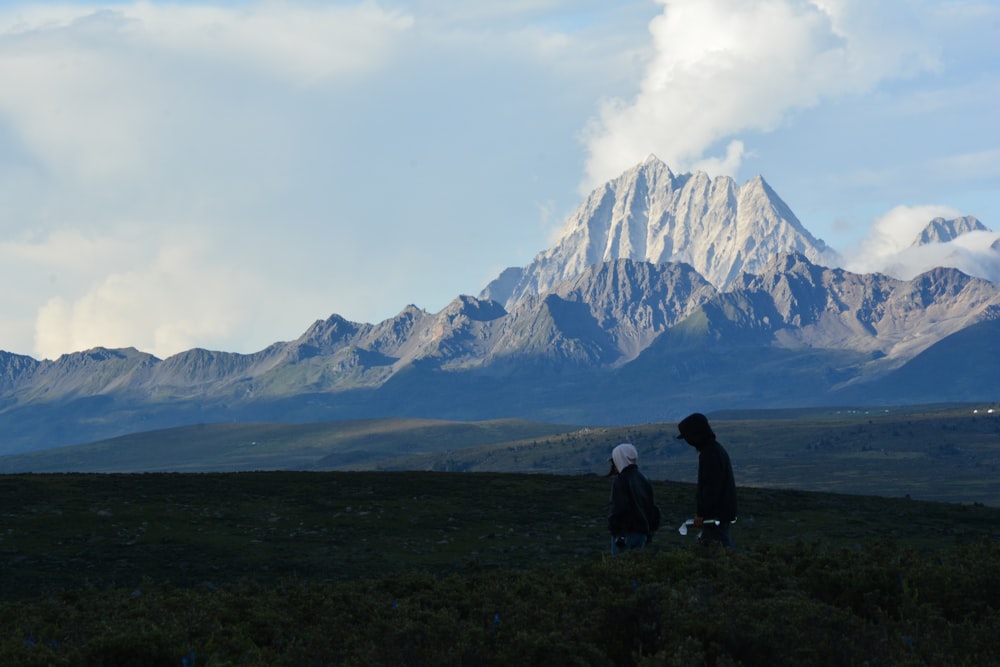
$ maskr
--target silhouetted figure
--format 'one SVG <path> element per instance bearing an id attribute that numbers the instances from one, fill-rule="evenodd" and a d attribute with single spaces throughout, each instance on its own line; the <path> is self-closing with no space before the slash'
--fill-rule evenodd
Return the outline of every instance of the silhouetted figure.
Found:
<path id="1" fill-rule="evenodd" d="M 611 494 L 611 512 L 608 518 L 608 528 L 612 535 L 612 554 L 617 554 L 627 550 L 643 548 L 650 542 L 660 523 L 660 509 L 655 505 L 652 484 L 639 470 L 637 464 L 637 451 L 631 443 L 621 443 L 613 449 L 611 457 L 611 469 L 608 476 L 615 476 Z"/>
<path id="2" fill-rule="evenodd" d="M 693 413 L 682 420 L 678 425 L 679 432 L 678 439 L 682 439 L 698 450 L 699 456 L 697 488 L 695 526 L 701 528 L 699 542 L 703 544 L 719 542 L 729 547 L 733 546 L 729 531 L 730 524 L 737 518 L 737 503 L 734 477 L 729 456 L 725 449 L 719 444 L 706 416 L 700 413 Z"/>

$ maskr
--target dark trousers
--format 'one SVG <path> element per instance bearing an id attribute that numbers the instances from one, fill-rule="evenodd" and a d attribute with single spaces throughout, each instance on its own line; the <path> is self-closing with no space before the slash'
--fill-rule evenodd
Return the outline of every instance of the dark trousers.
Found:
<path id="1" fill-rule="evenodd" d="M 729 547 L 735 546 L 729 534 L 730 522 L 721 522 L 718 526 L 711 524 L 704 525 L 698 539 L 700 544 L 707 545 L 714 543 L 720 543 L 724 546 Z"/>
<path id="2" fill-rule="evenodd" d="M 612 554 L 615 555 L 634 549 L 641 549 L 646 546 L 649 537 L 643 533 L 630 533 L 623 537 L 612 538 Z"/>

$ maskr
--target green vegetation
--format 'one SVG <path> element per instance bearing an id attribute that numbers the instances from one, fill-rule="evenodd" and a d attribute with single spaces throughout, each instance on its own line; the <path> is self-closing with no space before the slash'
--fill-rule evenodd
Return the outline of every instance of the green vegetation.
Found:
<path id="1" fill-rule="evenodd" d="M 980 503 L 1000 507 L 1000 408 L 966 405 L 846 410 L 820 409 L 712 414 L 712 426 L 731 455 L 738 485 L 910 498 L 945 502 Z M 696 455 L 691 448 L 675 439 L 677 431 L 674 423 L 581 429 L 555 435 L 425 454 L 406 455 L 383 461 L 379 468 L 398 470 L 422 469 L 468 471 L 534 472 L 568 474 L 606 472 L 607 458 L 614 444 L 631 441 L 639 449 L 641 467 L 653 478 L 695 482 Z"/>
<path id="2" fill-rule="evenodd" d="M 593 475 L 409 472 L 261 472 L 220 474 L 0 475 L 0 665 L 526 665 L 983 665 L 1000 663 L 1000 580 L 994 574 L 1000 551 L 1000 509 L 979 505 L 743 487 L 735 551 L 705 549 L 675 530 L 693 506 L 693 486 L 661 479 L 654 484 L 665 522 L 651 549 L 611 559 L 604 527 L 610 480 Z"/>
<path id="3" fill-rule="evenodd" d="M 608 456 L 613 445 L 627 441 L 637 445 L 643 469 L 654 478 L 694 482 L 695 452 L 675 439 L 675 422 L 621 426 L 583 427 L 514 420 L 459 422 L 407 419 L 388 419 L 301 424 L 263 423 L 208 424 L 134 434 L 96 443 L 0 457 L 0 473 L 33 472 L 220 472 L 264 470 L 401 470 L 569 474 L 606 473 Z M 1000 485 L 994 483 L 1000 471 L 1000 405 L 919 406 L 871 409 L 810 409 L 722 412 L 711 415 L 713 426 L 732 457 L 738 483 L 744 486 L 806 490 L 1000 506 Z"/>
<path id="4" fill-rule="evenodd" d="M 573 427 L 514 419 L 469 422 L 395 418 L 311 423 L 274 423 L 234 422 L 203 424 L 137 433 L 88 444 L 46 449 L 27 453 L 0 457 L 0 473 L 29 472 L 227 472 L 254 470 L 306 469 L 362 469 L 372 467 L 382 460 L 405 454 L 439 452 L 499 442 L 564 433 Z"/>

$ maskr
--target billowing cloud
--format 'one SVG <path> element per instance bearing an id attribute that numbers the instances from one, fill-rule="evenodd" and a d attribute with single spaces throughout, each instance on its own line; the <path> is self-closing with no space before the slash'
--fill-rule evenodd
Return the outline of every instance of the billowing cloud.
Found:
<path id="1" fill-rule="evenodd" d="M 945 243 L 915 244 L 918 236 L 934 218 L 954 219 L 963 215 L 954 209 L 942 206 L 899 206 L 877 219 L 862 242 L 846 252 L 845 268 L 856 273 L 881 273 L 905 280 L 939 266 L 957 268 L 970 275 L 1000 282 L 1000 233 L 979 231 L 969 232 Z"/>
<path id="2" fill-rule="evenodd" d="M 256 316 L 255 297 L 264 291 L 263 279 L 249 266 L 241 268 L 214 262 L 211 256 L 216 246 L 197 230 L 179 225 L 150 244 L 141 229 L 120 229 L 115 236 L 97 238 L 65 231 L 37 241 L 3 244 L 0 253 L 10 265 L 28 267 L 50 285 L 54 295 L 36 312 L 34 352 L 44 358 L 54 358 L 67 351 L 104 347 L 133 347 L 163 355 L 196 346 L 207 346 L 240 337 L 235 328 L 253 325 Z"/>
<path id="3" fill-rule="evenodd" d="M 925 205 L 927 206 L 898 206 L 876 220 L 869 230 L 866 236 L 857 247 L 848 251 L 849 258 L 847 268 L 863 272 L 881 264 L 887 259 L 896 255 L 912 245 L 922 230 L 935 218 L 940 217 L 950 219 L 962 216 L 961 212 L 946 206 Z"/>
<path id="4" fill-rule="evenodd" d="M 738 0 L 660 0 L 665 9 L 649 26 L 655 48 L 638 92 L 632 100 L 609 99 L 587 133 L 588 163 L 585 190 L 622 172 L 654 153 L 676 171 L 699 169 L 734 175 L 740 164 L 745 145 L 733 136 L 745 130 L 772 131 L 793 111 L 814 106 L 825 98 L 867 91 L 881 81 L 936 67 L 935 52 L 919 27 L 899 18 L 914 16 L 911 3 L 889 2 L 873 4 L 859 0 L 766 0 L 757 3 Z M 726 141 L 724 159 L 707 154 Z"/>
<path id="5" fill-rule="evenodd" d="M 323 313 L 302 303 L 321 289 L 308 269 L 298 273 L 313 289 L 290 285 L 286 243 L 275 243 L 269 229 L 293 229 L 316 220 L 316 212 L 303 213 L 290 198 L 298 169 L 309 170 L 315 143 L 317 118 L 303 111 L 333 83 L 352 82 L 385 66 L 399 40 L 412 26 L 413 18 L 366 3 L 348 6 L 264 5 L 227 7 L 136 2 L 102 9 L 80 5 L 26 5 L 0 12 L 0 250 L 7 276 L 17 276 L 18 293 L 5 297 L 7 312 L 0 348 L 25 349 L 24 338 L 34 331 L 33 353 L 45 357 L 96 346 L 133 346 L 163 356 L 197 345 L 254 350 L 277 338 L 273 324 L 261 320 L 266 304 L 280 297 L 296 330 Z"/>

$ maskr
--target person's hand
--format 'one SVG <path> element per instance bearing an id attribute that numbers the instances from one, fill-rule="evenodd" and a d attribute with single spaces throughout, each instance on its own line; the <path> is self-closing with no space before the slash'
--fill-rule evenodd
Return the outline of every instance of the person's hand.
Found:
<path id="1" fill-rule="evenodd" d="M 695 516 L 694 519 L 693 526 L 699 528 L 703 526 L 704 522 L 704 518 L 700 516 Z"/>

